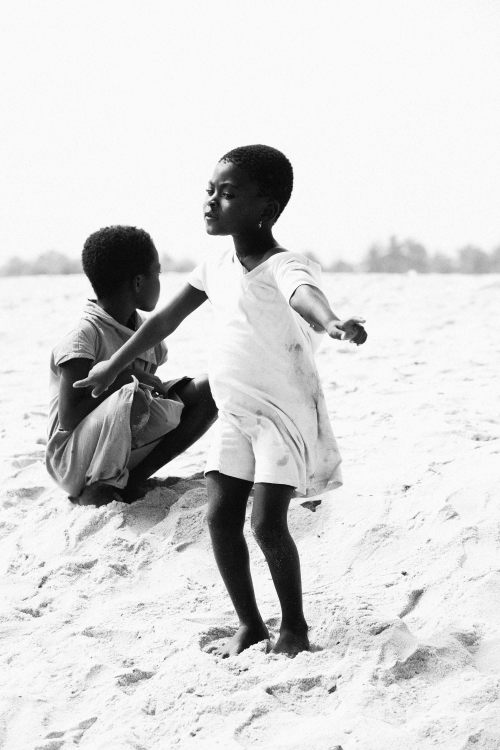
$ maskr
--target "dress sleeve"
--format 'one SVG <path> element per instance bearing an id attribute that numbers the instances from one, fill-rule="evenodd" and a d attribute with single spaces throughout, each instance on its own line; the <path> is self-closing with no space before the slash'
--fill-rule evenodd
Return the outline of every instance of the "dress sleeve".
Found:
<path id="1" fill-rule="evenodd" d="M 276 283 L 288 303 L 291 297 L 298 287 L 305 284 L 321 289 L 320 277 L 321 269 L 318 264 L 301 255 L 288 253 L 276 254 L 276 260 L 274 264 L 274 272 Z"/>
<path id="2" fill-rule="evenodd" d="M 95 361 L 96 357 L 96 342 L 97 336 L 94 328 L 91 324 L 87 324 L 73 330 L 65 336 L 53 350 L 54 365 L 58 366 L 72 359 L 83 358 Z"/>
<path id="3" fill-rule="evenodd" d="M 201 291 L 206 291 L 206 263 L 204 262 L 194 268 L 190 273 L 187 279 L 188 284 L 197 289 Z"/>

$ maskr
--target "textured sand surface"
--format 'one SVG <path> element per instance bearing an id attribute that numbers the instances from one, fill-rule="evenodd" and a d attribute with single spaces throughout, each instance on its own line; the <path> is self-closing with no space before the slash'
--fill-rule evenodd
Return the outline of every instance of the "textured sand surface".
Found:
<path id="1" fill-rule="evenodd" d="M 115 503 L 102 509 L 72 507 L 43 470 L 49 348 L 76 318 L 87 288 L 83 278 L 0 279 L 1 339 L 6 356 L 1 367 L 0 608 L 0 746 L 8 750 L 164 750 L 169 748 L 327 750 L 498 750 L 500 746 L 500 422 L 498 388 L 500 345 L 497 328 L 500 293 L 500 277 L 336 276 L 324 280 L 338 314 L 364 314 L 371 336 L 363 348 L 325 341 L 317 358 L 332 419 L 344 460 L 344 488 L 324 496 L 314 509 L 295 502 L 289 519 L 302 559 L 305 604 L 313 649 L 292 659 L 267 653 L 262 643 L 236 657 L 221 661 L 205 649 L 236 630 L 233 611 L 212 559 L 206 526 L 203 457 L 210 435 L 159 474 L 168 478 L 133 507 Z M 210 324 L 209 308 L 200 310 L 171 338 L 171 361 L 163 368 L 164 378 L 203 371 Z M 257 596 L 273 636 L 277 633 L 279 609 L 265 562 L 248 534 Z M 183 279 L 173 276 L 163 282 L 167 297 Z"/>

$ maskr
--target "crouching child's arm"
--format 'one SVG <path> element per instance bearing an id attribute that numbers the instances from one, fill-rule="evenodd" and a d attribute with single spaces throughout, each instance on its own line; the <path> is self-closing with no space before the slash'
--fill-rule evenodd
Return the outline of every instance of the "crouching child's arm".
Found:
<path id="1" fill-rule="evenodd" d="M 131 369 L 128 369 L 120 373 L 108 391 L 97 399 L 92 397 L 89 388 L 76 390 L 73 386 L 75 382 L 88 376 L 93 360 L 81 358 L 76 358 L 67 361 L 60 365 L 61 375 L 59 389 L 58 415 L 60 429 L 66 431 L 73 431 L 82 420 L 112 393 L 121 388 L 124 384 L 132 381 Z"/>
<path id="2" fill-rule="evenodd" d="M 317 287 L 307 284 L 301 284 L 295 291 L 290 299 L 290 305 L 299 314 L 316 330 L 324 330 L 331 338 L 348 340 L 357 345 L 363 344 L 367 338 L 367 334 L 363 326 L 365 319 L 357 317 L 350 318 L 343 321 L 339 319 L 331 309 L 327 299 L 323 292 Z"/>
<path id="3" fill-rule="evenodd" d="M 129 365 L 146 350 L 156 345 L 173 332 L 184 319 L 207 299 L 206 293 L 186 284 L 174 298 L 162 309 L 154 313 L 110 359 L 97 364 L 89 371 L 88 376 L 73 383 L 74 388 L 87 388 L 93 385 L 92 396 L 97 399 L 115 380 L 120 372 Z"/>

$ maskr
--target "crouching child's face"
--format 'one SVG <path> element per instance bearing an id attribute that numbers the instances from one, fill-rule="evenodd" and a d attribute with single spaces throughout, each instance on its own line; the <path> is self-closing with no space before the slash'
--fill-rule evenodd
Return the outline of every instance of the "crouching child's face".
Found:
<path id="1" fill-rule="evenodd" d="M 160 292 L 160 279 L 161 267 L 157 250 L 153 246 L 152 251 L 153 257 L 148 269 L 146 272 L 135 277 L 134 281 L 136 296 L 136 307 L 141 310 L 148 312 L 154 310 L 158 301 Z"/>
<path id="2" fill-rule="evenodd" d="M 89 236 L 86 241 L 82 253 L 82 263 L 83 269 L 90 282 L 99 301 L 110 305 L 112 310 L 131 306 L 146 311 L 152 311 L 158 302 L 160 290 L 160 281 L 159 276 L 161 271 L 158 253 L 149 234 L 143 230 L 132 226 L 116 225 L 102 228 Z"/>

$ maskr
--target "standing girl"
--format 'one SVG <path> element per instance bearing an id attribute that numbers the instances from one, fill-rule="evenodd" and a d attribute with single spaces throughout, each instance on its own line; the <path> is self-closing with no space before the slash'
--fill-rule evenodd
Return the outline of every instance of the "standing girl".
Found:
<path id="1" fill-rule="evenodd" d="M 94 386 L 93 395 L 98 397 L 132 359 L 173 332 L 185 317 L 209 298 L 215 312 L 215 336 L 209 368 L 209 380 L 219 416 L 207 462 L 208 522 L 216 561 L 240 622 L 239 630 L 221 650 L 223 656 L 233 655 L 270 636 L 256 604 L 250 571 L 248 550 L 243 532 L 248 497 L 253 485 L 252 529 L 268 563 L 282 610 L 281 632 L 273 650 L 292 656 L 309 648 L 308 627 L 303 613 L 300 566 L 297 550 L 287 526 L 288 505 L 293 494 L 311 494 L 340 485 L 340 461 L 314 359 L 317 332 L 325 332 L 332 338 L 363 344 L 367 336 L 359 317 L 342 321 L 333 313 L 319 285 L 317 267 L 303 256 L 283 249 L 273 237 L 273 227 L 290 198 L 293 184 L 292 165 L 282 153 L 268 146 L 254 145 L 234 149 L 221 158 L 208 185 L 204 214 L 208 235 L 232 235 L 235 248 L 212 254 L 192 272 L 186 285 L 168 305 L 150 317 L 135 335 L 108 361 L 99 363 L 76 387 Z"/>

